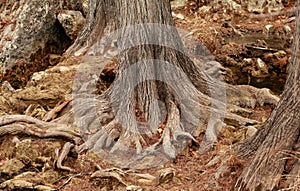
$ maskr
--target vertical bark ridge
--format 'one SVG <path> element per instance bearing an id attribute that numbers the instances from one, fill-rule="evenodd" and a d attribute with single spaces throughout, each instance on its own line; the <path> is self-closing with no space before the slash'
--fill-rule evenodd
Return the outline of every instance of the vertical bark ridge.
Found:
<path id="1" fill-rule="evenodd" d="M 84 55 L 88 49 L 90 47 L 106 34 L 108 34 L 116 29 L 115 20 L 116 13 L 115 12 L 115 0 L 89 0 L 89 11 L 87 15 L 86 22 L 82 30 L 73 44 L 66 52 L 64 55 L 67 56 L 75 55 L 76 56 Z"/>
<path id="2" fill-rule="evenodd" d="M 298 55 L 294 55 L 292 64 L 290 65 L 289 76 L 286 83 L 284 92 L 280 101 L 265 124 L 260 128 L 256 135 L 252 138 L 236 146 L 238 153 L 241 157 L 247 157 L 254 155 L 253 159 L 243 171 L 237 182 L 236 188 L 244 190 L 254 190 L 258 189 L 263 190 L 269 190 L 278 189 L 279 183 L 283 175 L 287 161 L 285 151 L 292 151 L 300 148 L 295 148 L 299 140 L 300 132 L 300 85 L 299 87 L 300 80 L 299 76 L 300 72 L 300 61 L 298 53 L 299 53 L 300 33 L 300 22 L 299 11 L 298 9 L 295 34 L 294 51 Z M 296 174 L 295 171 L 300 171 L 299 166 L 295 162 L 291 173 Z"/>

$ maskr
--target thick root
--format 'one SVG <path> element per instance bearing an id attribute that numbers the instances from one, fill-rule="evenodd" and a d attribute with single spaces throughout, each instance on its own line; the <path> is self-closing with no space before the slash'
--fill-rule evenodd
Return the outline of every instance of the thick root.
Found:
<path id="1" fill-rule="evenodd" d="M 76 148 L 76 151 L 79 153 L 83 152 L 90 149 L 97 149 L 95 150 L 106 148 L 111 146 L 116 138 L 119 137 L 120 133 L 115 128 L 117 124 L 117 122 L 118 121 L 114 120 L 112 121 L 103 127 L 98 131 L 94 134 L 92 134 L 88 137 L 86 142 Z"/>
<path id="2" fill-rule="evenodd" d="M 69 142 L 67 142 L 63 147 L 61 152 L 60 155 L 59 155 L 57 160 L 56 163 L 57 168 L 60 169 L 72 172 L 74 172 L 74 170 L 72 168 L 65 166 L 62 165 L 63 160 L 65 159 L 70 151 L 74 146 L 75 145 Z"/>
<path id="3" fill-rule="evenodd" d="M 247 85 L 242 85 L 234 86 L 228 85 L 227 91 L 227 99 L 228 97 L 227 103 L 241 107 L 253 108 L 257 105 L 262 106 L 267 105 L 271 105 L 276 106 L 279 101 L 280 98 L 277 96 L 272 94 L 270 90 L 266 88 L 260 88 L 262 89 L 257 88 Z"/>
<path id="4" fill-rule="evenodd" d="M 80 139 L 81 141 L 80 135 L 72 126 L 62 125 L 63 124 L 48 123 L 31 117 L 22 115 L 11 115 L 7 116 L 4 116 L 0 117 L 0 137 L 6 135 L 10 135 L 23 134 L 35 136 L 42 138 L 54 137 L 59 138 L 57 137 L 62 137 L 75 143 L 79 143 Z"/>
<path id="5" fill-rule="evenodd" d="M 98 153 L 105 153 L 104 155 L 109 158 L 118 152 L 123 153 L 129 152 L 130 158 L 127 162 L 121 161 L 123 166 L 132 166 L 134 163 L 142 161 L 146 156 L 150 155 L 164 157 L 167 159 L 175 159 L 178 153 L 182 151 L 187 145 L 190 140 L 199 145 L 193 136 L 198 136 L 200 133 L 205 132 L 205 142 L 200 144 L 208 145 L 215 143 L 218 139 L 218 134 L 225 124 L 237 126 L 244 126 L 256 124 L 260 122 L 242 117 L 238 114 L 251 114 L 251 109 L 256 105 L 277 104 L 278 98 L 265 89 L 259 89 L 246 86 L 241 86 L 237 89 L 230 86 L 228 94 L 235 93 L 240 100 L 230 99 L 228 103 L 224 103 L 220 100 L 214 100 L 206 95 L 198 91 L 198 96 L 199 100 L 184 100 L 180 106 L 176 105 L 171 99 L 167 101 L 167 118 L 161 132 L 158 133 L 158 127 L 148 126 L 138 122 L 131 123 L 130 120 L 136 120 L 133 116 L 129 116 L 125 124 L 120 124 L 119 118 L 114 115 L 111 104 L 104 94 L 99 96 L 76 95 L 72 101 L 68 101 L 59 106 L 42 121 L 28 116 L 18 115 L 4 116 L 0 118 L 0 136 L 8 134 L 24 134 L 31 135 L 43 138 L 48 137 L 63 137 L 75 144 L 75 149 L 79 153 L 92 149 Z M 67 143 L 59 156 L 57 163 L 58 168 L 71 171 L 71 169 L 62 165 L 62 162 L 73 145 Z M 72 103 L 72 108 L 68 107 L 69 111 L 64 111 L 64 115 L 56 119 L 58 113 Z M 153 139 L 151 143 L 147 142 L 147 138 Z M 81 140 L 86 141 L 79 146 Z M 80 128 L 80 133 L 75 127 L 76 126 Z M 75 116 L 75 120 L 69 119 Z M 71 121 L 73 125 L 68 125 Z M 53 122 L 45 122 L 51 120 Z"/>

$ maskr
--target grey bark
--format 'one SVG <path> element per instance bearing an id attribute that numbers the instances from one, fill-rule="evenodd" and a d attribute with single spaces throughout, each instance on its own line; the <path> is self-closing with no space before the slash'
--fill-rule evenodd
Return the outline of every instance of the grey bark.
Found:
<path id="1" fill-rule="evenodd" d="M 134 3 L 124 0 L 119 1 L 99 1 L 91 5 L 89 16 L 87 19 L 88 23 L 84 28 L 80 36 L 71 48 L 67 51 L 66 55 L 72 55 L 89 54 L 89 48 L 106 35 L 114 30 L 118 30 L 117 36 L 118 56 L 118 69 L 115 81 L 107 92 L 98 99 L 109 99 L 114 109 L 114 116 L 123 128 L 119 133 L 119 139 L 112 149 L 113 151 L 125 147 L 130 148 L 132 144 L 137 149 L 137 153 L 141 153 L 144 147 L 147 146 L 145 139 L 157 136 L 157 129 L 160 123 L 166 123 L 166 133 L 163 134 L 160 142 L 169 157 L 175 158 L 175 149 L 171 143 L 179 136 L 191 137 L 193 127 L 191 127 L 189 133 L 184 133 L 183 125 L 179 118 L 180 112 L 184 115 L 189 117 L 191 125 L 197 126 L 197 113 L 200 111 L 193 111 L 194 104 L 198 104 L 198 100 L 197 89 L 193 86 L 196 85 L 204 91 L 208 92 L 203 74 L 200 72 L 200 68 L 191 61 L 184 53 L 183 45 L 176 29 L 169 26 L 174 26 L 169 1 L 138 0 Z M 165 105 L 168 119 L 158 119 L 162 111 L 158 102 L 162 102 Z M 89 107 L 87 101 L 82 105 L 79 101 L 75 113 L 81 113 Z M 186 97 L 192 99 L 185 102 L 186 104 L 180 108 L 178 97 Z M 189 80 L 193 83 L 186 83 L 179 80 L 182 75 L 182 73 L 188 74 Z M 182 95 L 177 95 L 169 86 L 181 90 Z M 99 137 L 95 139 L 95 136 L 99 136 L 98 133 L 93 136 L 90 139 L 107 141 L 107 139 Z M 172 65 L 170 72 L 163 62 L 167 62 Z M 80 121 L 88 121 L 89 116 L 81 116 Z M 113 130 L 109 124 L 103 128 L 110 132 Z M 93 142 L 78 150 L 85 149 L 97 143 Z M 102 52 L 102 50 L 93 50 L 93 53 Z M 123 97 L 127 95 L 132 95 L 129 99 Z M 135 115 L 137 109 L 141 116 Z M 203 99 L 203 102 L 208 103 L 208 99 Z M 166 84 L 162 82 L 172 82 L 173 84 Z M 98 142 L 97 146 L 106 144 Z M 171 47 L 163 47 L 166 43 Z M 134 67 L 128 72 L 127 73 L 129 67 Z M 172 67 L 180 69 L 178 70 L 172 69 Z M 140 128 L 144 129 L 142 134 Z M 88 122 L 89 125 L 94 122 Z M 203 83 L 199 83 L 200 79 Z M 154 22 L 157 26 L 153 25 Z"/>
<path id="2" fill-rule="evenodd" d="M 240 190 L 278 190 L 281 186 L 286 188 L 289 187 L 295 190 L 299 189 L 299 170 L 300 132 L 300 65 L 299 53 L 300 43 L 300 21 L 299 12 L 298 10 L 294 42 L 294 50 L 293 61 L 289 68 L 289 75 L 281 99 L 269 118 L 265 123 L 252 138 L 236 146 L 237 151 L 241 158 L 246 158 L 254 156 L 242 173 L 237 183 L 236 188 Z M 288 177 L 286 182 L 282 183 L 286 176 Z"/>

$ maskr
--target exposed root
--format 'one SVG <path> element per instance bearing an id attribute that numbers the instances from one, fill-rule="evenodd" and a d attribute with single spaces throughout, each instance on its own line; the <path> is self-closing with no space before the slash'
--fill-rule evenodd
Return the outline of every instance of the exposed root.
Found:
<path id="1" fill-rule="evenodd" d="M 47 122 L 52 120 L 56 118 L 59 113 L 73 100 L 67 100 L 65 101 L 61 104 L 57 106 L 49 112 L 43 117 L 43 121 L 46 121 Z"/>
<path id="2" fill-rule="evenodd" d="M 168 117 L 166 121 L 166 124 L 163 131 L 161 136 L 158 141 L 154 144 L 148 147 L 141 153 L 127 164 L 121 167 L 126 168 L 134 168 L 139 163 L 143 163 L 142 161 L 148 156 L 162 157 L 161 161 L 168 159 L 174 160 L 176 158 L 177 154 L 181 152 L 187 145 L 190 140 L 199 145 L 198 141 L 188 132 L 184 128 L 180 120 L 180 115 L 179 110 L 173 102 L 169 102 Z M 146 161 L 147 164 L 147 158 Z"/>
<path id="3" fill-rule="evenodd" d="M 117 157 L 119 152 L 128 154 L 128 161 L 119 161 L 124 168 L 129 168 L 140 162 L 148 155 L 163 157 L 166 159 L 175 159 L 177 154 L 185 148 L 190 140 L 199 145 L 193 136 L 197 136 L 201 133 L 205 132 L 205 140 L 201 144 L 201 148 L 205 150 L 205 146 L 213 144 L 218 140 L 218 134 L 225 124 L 233 125 L 237 127 L 258 124 L 259 122 L 241 116 L 238 114 L 251 114 L 251 108 L 257 104 L 261 105 L 268 104 L 277 104 L 278 98 L 265 89 L 259 89 L 248 86 L 241 86 L 237 89 L 230 86 L 228 94 L 237 93 L 235 97 L 240 99 L 230 99 L 228 103 L 225 103 L 221 100 L 211 98 L 197 90 L 193 90 L 196 95 L 188 100 L 182 100 L 178 106 L 172 98 L 166 98 L 167 110 L 167 116 L 162 132 L 158 134 L 157 127 L 149 125 L 158 123 L 156 122 L 143 125 L 143 122 L 137 121 L 135 114 L 128 115 L 128 111 L 132 109 L 131 105 L 127 111 L 121 109 L 113 112 L 112 106 L 115 102 L 111 104 L 106 94 L 98 96 L 86 93 L 75 95 L 73 101 L 64 103 L 48 114 L 44 121 L 27 116 L 19 115 L 4 116 L 0 118 L 0 136 L 7 134 L 25 134 L 32 135 L 43 138 L 48 137 L 63 137 L 75 144 L 67 143 L 62 150 L 57 162 L 57 167 L 64 170 L 73 171 L 70 168 L 62 165 L 64 159 L 71 148 L 75 146 L 76 152 L 80 153 L 92 149 L 97 152 L 104 153 L 103 157 Z M 57 113 L 62 111 L 70 102 L 72 106 L 71 111 L 64 111 L 64 115 L 56 119 Z M 148 138 L 153 139 L 150 145 L 146 139 Z M 75 128 L 75 126 L 79 127 L 80 133 Z M 81 140 L 86 141 L 80 145 Z M 117 115 L 120 113 L 126 113 L 123 115 Z M 73 116 L 75 120 L 70 120 Z M 122 100 L 116 100 L 117 103 Z M 53 122 L 45 122 L 51 120 Z"/>
<path id="4" fill-rule="evenodd" d="M 16 122 L 25 122 L 31 124 L 35 124 L 41 128 L 45 129 L 49 127 L 49 124 L 47 123 L 32 117 L 23 115 L 8 115 L 6 116 L 2 116 L 0 119 L 0 126 L 3 126 L 15 123 Z"/>
<path id="5" fill-rule="evenodd" d="M 23 134 L 35 136 L 41 138 L 50 138 L 48 137 L 57 138 L 63 138 L 77 144 L 81 141 L 80 134 L 74 130 L 72 130 L 69 126 L 61 124 L 49 123 L 27 116 L 23 115 L 11 115 L 9 116 L 4 116 L 0 117 L 0 137 L 6 135 L 10 135 Z M 62 165 L 63 161 L 69 153 L 70 149 L 74 147 L 74 144 L 67 142 L 62 149 L 58 157 L 56 164 L 58 169 L 70 171 L 75 171 L 68 167 Z"/>
<path id="6" fill-rule="evenodd" d="M 142 181 L 144 184 L 153 185 L 157 185 L 169 182 L 170 180 L 171 182 L 175 175 L 175 169 L 171 168 L 166 168 L 162 169 L 157 172 L 156 176 L 154 176 L 150 174 L 139 174 L 135 172 L 130 170 L 126 171 L 121 169 L 115 168 L 111 168 L 113 169 L 100 169 L 91 175 L 91 179 L 103 178 L 107 178 L 109 179 L 113 178 L 117 180 L 120 183 L 128 188 L 140 188 L 138 189 L 127 189 L 130 190 L 141 190 L 143 189 L 138 186 L 132 185 L 132 181 L 136 183 L 141 181 L 139 180 L 144 180 Z"/>
<path id="7" fill-rule="evenodd" d="M 228 87 L 226 90 L 228 100 L 226 101 L 230 104 L 235 105 L 241 107 L 255 108 L 256 105 L 262 106 L 267 105 L 271 105 L 276 106 L 279 101 L 280 98 L 277 96 L 272 94 L 270 90 L 266 88 L 257 88 L 247 85 L 240 85 L 234 86 L 228 85 Z"/>
<path id="8" fill-rule="evenodd" d="M 143 145 L 147 145 L 138 128 L 133 126 L 123 129 L 120 125 L 116 118 L 111 115 L 111 108 L 106 100 L 104 96 L 92 97 L 86 99 L 82 99 L 79 97 L 86 97 L 86 95 L 82 96 L 78 95 L 76 100 L 73 104 L 73 109 L 77 121 L 77 125 L 81 126 L 81 134 L 85 141 L 82 145 L 76 146 L 76 151 L 80 153 L 90 149 L 97 151 L 101 150 L 105 150 L 112 154 L 117 151 L 125 152 L 132 149 L 132 142 L 136 151 L 137 158 L 128 163 L 126 168 L 143 159 L 144 157 L 158 152 L 163 153 L 170 159 L 175 159 L 179 149 L 182 150 L 187 144 L 187 140 L 192 140 L 196 143 L 199 144 L 193 137 L 193 132 L 187 129 L 181 120 L 182 117 L 186 119 L 191 126 L 196 126 L 204 120 L 203 127 L 199 127 L 206 129 L 206 143 L 212 144 L 217 141 L 218 132 L 224 125 L 220 116 L 224 115 L 224 111 L 220 111 L 216 108 L 214 109 L 208 106 L 202 105 L 195 101 L 190 100 L 188 105 L 182 104 L 179 109 L 171 100 L 168 107 L 168 115 L 164 129 L 160 138 L 155 144 L 149 146 L 143 151 Z M 234 124 L 235 126 L 250 125 L 257 124 L 257 121 L 248 119 L 232 113 L 227 113 L 224 117 L 226 123 Z M 230 105 L 237 113 L 251 113 L 251 111 L 238 106 Z M 203 115 L 199 118 L 197 108 L 201 108 Z M 153 131 L 144 132 L 148 136 L 153 135 Z M 210 103 L 205 99 L 200 102 L 206 103 Z M 212 113 L 215 113 L 216 117 L 211 117 Z M 211 118 L 209 121 L 205 122 L 207 118 Z M 180 141 L 184 141 L 184 143 L 179 143 Z M 101 124 L 105 124 L 101 128 Z"/>
<path id="9" fill-rule="evenodd" d="M 82 176 L 82 173 L 78 173 L 80 174 L 76 174 L 71 176 L 60 186 L 55 190 L 60 190 L 66 186 L 72 179 L 77 177 Z"/>
<path id="10" fill-rule="evenodd" d="M 56 163 L 57 168 L 60 169 L 72 172 L 75 171 L 72 168 L 65 166 L 62 165 L 63 160 L 65 159 L 70 151 L 74 146 L 75 145 L 69 142 L 65 143 L 65 144 L 62 149 L 60 155 L 59 155 L 57 160 Z"/>
<path id="11" fill-rule="evenodd" d="M 289 174 L 284 175 L 284 181 L 282 187 L 287 188 L 285 189 L 280 189 L 280 191 L 295 190 L 299 190 L 300 188 L 300 151 L 286 151 L 282 153 L 284 153 L 288 155 L 288 157 L 287 158 L 291 161 L 289 162 L 294 161 L 294 164 L 292 168 L 289 173 Z"/>
<path id="12" fill-rule="evenodd" d="M 121 170 L 113 172 L 115 171 L 111 171 L 99 170 L 95 172 L 91 175 L 91 179 L 102 178 L 113 178 L 117 179 L 118 182 L 125 186 L 129 186 L 129 183 L 127 183 L 124 177 L 125 177 L 125 173 Z"/>
<path id="13" fill-rule="evenodd" d="M 22 115 L 10 115 L 8 116 L 4 116 L 0 117 L 0 136 L 8 135 L 25 134 L 35 136 L 42 138 L 55 137 L 62 137 L 75 143 L 79 143 L 80 139 L 80 135 L 75 129 L 70 126 L 64 125 L 62 124 L 48 123 L 31 117 Z"/>
<path id="14" fill-rule="evenodd" d="M 171 102 L 170 105 L 169 114 L 165 128 L 160 141 L 162 144 L 165 154 L 172 159 L 176 159 L 176 151 L 178 148 L 176 149 L 174 145 L 171 143 L 178 141 L 183 141 L 182 145 L 176 145 L 185 147 L 187 144 L 187 140 L 183 140 L 186 139 L 190 139 L 194 141 L 195 142 L 197 142 L 189 132 L 184 131 L 183 127 L 180 122 L 180 117 L 179 110 L 175 104 Z"/>
<path id="15" fill-rule="evenodd" d="M 114 141 L 120 134 L 115 128 L 117 124 L 117 122 L 118 121 L 114 120 L 112 121 L 103 127 L 98 131 L 94 134 L 92 134 L 88 137 L 86 142 L 76 148 L 76 150 L 79 154 L 80 153 L 93 148 L 97 150 L 99 149 L 106 148 L 112 145 Z"/>
<path id="16" fill-rule="evenodd" d="M 291 177 L 289 181 L 286 182 L 290 185 L 285 185 L 284 187 L 290 186 L 296 182 L 299 174 L 299 164 L 296 163 L 299 161 L 293 161 L 289 165 L 287 154 L 288 153 L 282 152 L 283 148 L 287 149 L 291 148 L 290 143 L 286 142 L 282 145 L 275 137 L 274 141 L 276 144 L 271 146 L 268 144 L 273 143 L 264 138 L 264 141 L 256 152 L 252 160 L 243 170 L 235 185 L 236 190 L 255 190 L 259 189 L 264 190 L 278 190 L 280 181 L 282 180 L 284 171 L 288 172 L 287 174 Z M 282 131 L 279 132 L 289 138 L 292 143 L 295 138 L 291 136 L 297 134 L 294 132 L 289 135 Z"/>
<path id="17" fill-rule="evenodd" d="M 101 126 L 107 124 L 115 118 L 112 114 L 112 110 L 109 104 L 109 101 L 106 100 L 104 96 L 97 96 L 97 97 L 84 94 L 83 95 L 79 94 L 81 95 L 75 95 L 74 101 L 72 101 L 72 109 L 71 111 L 75 120 L 75 124 L 80 130 L 82 134 L 93 134 L 102 128 L 101 127 Z M 62 123 L 63 122 L 69 119 L 62 119 Z"/>
<path id="18" fill-rule="evenodd" d="M 252 114 L 253 112 L 249 109 L 243 108 L 235 105 L 229 104 L 227 106 L 227 111 L 231 113 L 240 114 Z"/>

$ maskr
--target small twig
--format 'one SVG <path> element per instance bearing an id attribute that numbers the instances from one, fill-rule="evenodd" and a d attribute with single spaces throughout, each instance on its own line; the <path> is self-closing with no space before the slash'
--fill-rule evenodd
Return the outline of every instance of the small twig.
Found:
<path id="1" fill-rule="evenodd" d="M 67 178 L 69 176 L 62 176 L 60 177 L 56 180 L 53 182 L 52 183 L 53 185 L 57 183 L 61 180 Z"/>
<path id="2" fill-rule="evenodd" d="M 258 47 L 249 45 L 246 45 L 246 48 L 250 48 L 264 51 L 278 52 L 278 50 L 276 49 L 262 47 Z"/>
<path id="3" fill-rule="evenodd" d="M 78 173 L 78 174 L 73 175 L 68 178 L 63 184 L 56 189 L 57 191 L 61 189 L 67 185 L 73 178 L 80 176 L 82 176 L 82 173 Z"/>
<path id="4" fill-rule="evenodd" d="M 50 121 L 55 118 L 58 114 L 60 112 L 72 101 L 74 100 L 72 99 L 70 100 L 68 100 L 64 101 L 64 102 L 53 109 L 48 113 L 47 113 L 43 119 L 43 121 L 47 121 L 46 122 Z"/>
<path id="5" fill-rule="evenodd" d="M 232 24 L 228 23 L 228 26 L 233 29 L 234 33 L 235 33 L 240 36 L 245 36 L 240 32 L 242 31 L 237 30 Z"/>

